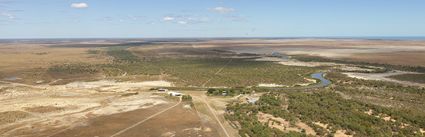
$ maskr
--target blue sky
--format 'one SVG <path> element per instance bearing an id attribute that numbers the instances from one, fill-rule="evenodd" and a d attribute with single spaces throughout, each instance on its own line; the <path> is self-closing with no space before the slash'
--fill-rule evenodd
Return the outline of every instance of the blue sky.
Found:
<path id="1" fill-rule="evenodd" d="M 135 38 L 154 37 L 304 37 L 347 36 L 425 36 L 425 0 L 419 0 L 0 0 L 0 38 L 94 38 L 98 37 L 109 38 L 122 38 L 131 37 Z"/>

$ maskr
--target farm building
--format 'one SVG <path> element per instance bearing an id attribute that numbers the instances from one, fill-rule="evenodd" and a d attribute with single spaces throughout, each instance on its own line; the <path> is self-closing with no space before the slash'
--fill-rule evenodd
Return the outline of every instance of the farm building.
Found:
<path id="1" fill-rule="evenodd" d="M 183 94 L 178 92 L 174 92 L 172 91 L 167 93 L 171 96 L 182 96 Z"/>

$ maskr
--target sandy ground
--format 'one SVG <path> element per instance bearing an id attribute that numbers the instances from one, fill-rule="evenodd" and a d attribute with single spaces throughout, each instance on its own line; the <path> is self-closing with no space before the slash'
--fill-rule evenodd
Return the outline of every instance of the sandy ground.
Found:
<path id="1" fill-rule="evenodd" d="M 212 127 L 210 123 L 206 121 L 202 121 L 200 117 L 198 117 L 196 110 L 193 109 L 195 108 L 185 107 L 185 105 L 180 104 L 180 105 L 142 124 L 131 129 L 124 133 L 118 136 L 127 137 L 186 137 L 199 137 L 197 136 L 214 137 L 219 136 L 216 130 Z"/>
<path id="2" fill-rule="evenodd" d="M 341 39 L 337 40 L 329 39 L 288 39 L 264 40 L 253 39 L 249 40 L 216 40 L 205 42 L 197 43 L 196 47 L 213 48 L 211 47 L 222 48 L 241 53 L 271 54 L 273 52 L 283 53 L 289 55 L 308 55 L 325 57 L 329 58 L 368 62 L 379 63 L 385 63 L 399 65 L 403 65 L 424 66 L 425 58 L 420 58 L 425 55 L 425 41 L 406 41 L 384 40 L 359 40 Z"/>
<path id="3" fill-rule="evenodd" d="M 94 136 L 105 137 L 113 136 L 120 137 L 169 137 L 176 136 L 174 137 L 199 136 L 214 137 L 219 135 L 211 126 L 211 124 L 207 121 L 202 121 L 198 116 L 196 110 L 187 103 L 173 102 L 174 103 L 164 104 L 145 109 L 140 109 L 133 111 L 98 117 L 89 121 L 86 125 L 77 127 L 71 129 L 54 135 L 56 137 L 79 136 L 90 137 Z"/>
<path id="4" fill-rule="evenodd" d="M 399 65 L 418 66 L 425 66 L 425 51 L 406 51 L 396 52 L 386 53 L 366 54 L 355 54 L 353 55 L 348 58 L 349 60 L 369 62 L 376 63 L 383 63 Z"/>
<path id="5" fill-rule="evenodd" d="M 65 85 L 59 85 L 55 86 L 43 85 L 35 86 L 22 84 L 8 83 L 0 84 L 1 91 L 0 102 L 0 128 L 0 134 L 3 136 L 14 136 L 18 135 L 27 136 L 34 136 L 34 133 L 48 132 L 52 129 L 60 129 L 85 124 L 87 120 L 96 117 L 144 109 L 160 105 L 169 104 L 167 100 L 161 96 L 153 95 L 147 91 L 152 87 L 169 86 L 172 84 L 164 81 L 130 82 L 100 81 L 94 82 L 76 82 Z M 17 117 L 13 116 L 13 114 L 19 114 L 23 116 Z"/>
<path id="6" fill-rule="evenodd" d="M 388 81 L 397 83 L 405 85 L 416 86 L 418 86 L 425 87 L 425 84 L 416 83 L 412 82 L 402 81 L 390 78 L 387 77 L 391 76 L 405 74 L 418 74 L 414 72 L 396 71 L 389 71 L 391 72 L 381 73 L 351 73 L 347 72 L 343 74 L 345 74 L 349 77 L 361 79 L 370 80 L 377 80 Z"/>
<path id="7" fill-rule="evenodd" d="M 198 112 L 198 116 L 201 117 L 202 122 L 203 121 L 210 121 L 214 123 L 213 128 L 217 130 L 217 131 L 221 137 L 239 137 L 238 130 L 232 127 L 229 123 L 224 117 L 226 106 L 230 101 L 236 100 L 236 98 L 222 97 L 207 97 L 205 94 L 206 91 L 202 92 L 198 91 L 183 91 L 183 93 L 188 94 L 190 94 L 193 98 L 193 102 Z"/>
<path id="8" fill-rule="evenodd" d="M 209 98 L 205 96 L 205 92 L 197 91 L 188 91 L 183 93 L 190 94 L 194 97 L 194 106 L 184 102 L 178 104 L 174 101 L 165 98 L 152 91 L 148 90 L 153 87 L 163 87 L 172 86 L 172 83 L 165 81 L 125 82 L 120 82 L 108 80 L 100 80 L 102 81 L 82 82 L 74 82 L 64 85 L 29 85 L 17 83 L 5 82 L 1 82 L 0 87 L 2 96 L 0 96 L 0 110 L 7 110 L 0 113 L 0 136 L 43 137 L 56 137 L 79 136 L 83 137 L 104 136 L 108 137 L 128 128 L 130 128 L 116 136 L 137 137 L 160 137 L 158 136 L 171 137 L 201 136 L 212 137 L 220 136 L 227 137 L 239 136 L 237 130 L 232 128 L 226 121 L 223 115 L 227 102 L 233 98 Z M 143 123 L 133 125 L 139 121 L 143 121 Z"/>
<path id="9" fill-rule="evenodd" d="M 11 44 L 0 44 L 0 69 L 3 71 L 14 71 L 35 68 L 46 68 L 51 65 L 67 63 L 88 63 L 92 64 L 103 63 L 107 63 L 111 59 L 105 56 L 87 54 L 88 48 L 55 48 L 45 47 L 49 45 L 43 44 L 34 44 L 16 43 Z"/>

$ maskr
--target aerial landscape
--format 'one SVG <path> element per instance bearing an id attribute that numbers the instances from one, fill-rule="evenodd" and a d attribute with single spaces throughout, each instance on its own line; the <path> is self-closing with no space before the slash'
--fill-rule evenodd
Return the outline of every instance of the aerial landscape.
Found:
<path id="1" fill-rule="evenodd" d="M 400 137 L 425 137 L 425 36 L 425 16 L 421 14 L 423 1 L 413 1 L 409 4 L 403 1 L 392 1 L 382 5 L 383 0 L 371 2 L 359 1 L 349 1 L 349 5 L 336 1 L 318 3 L 317 9 L 294 13 L 302 15 L 321 15 L 324 20 L 315 20 L 313 24 L 299 23 L 310 19 L 274 13 L 258 17 L 252 10 L 262 13 L 291 11 L 290 5 L 300 8 L 311 8 L 306 1 L 297 2 L 272 0 L 268 3 L 253 0 L 241 1 L 213 0 L 202 3 L 192 0 L 184 0 L 189 4 L 173 3 L 149 2 L 125 0 L 121 3 L 114 1 L 102 1 L 92 0 L 71 2 L 48 0 L 38 2 L 23 0 L 0 0 L 0 137 L 11 137 L 288 137 L 382 137 L 393 136 Z M 352 24 L 340 25 L 347 21 L 330 19 L 334 17 L 344 18 L 346 13 L 353 17 Z M 371 4 L 361 11 L 353 10 L 366 3 Z M 365 14 L 376 8 L 380 9 L 378 13 Z M 386 17 L 372 19 L 379 14 Z M 290 17 L 293 21 L 280 22 Z M 132 10 L 138 4 L 142 9 Z M 33 18 L 43 14 L 48 17 Z M 380 25 L 388 21 L 395 21 L 388 24 Z M 335 29 L 339 27 L 349 27 L 346 29 Z M 409 21 L 396 21 L 415 18 Z M 323 8 L 332 8 L 333 12 Z M 327 29 L 310 29 L 323 27 Z M 341 14 L 334 11 L 346 12 Z"/>

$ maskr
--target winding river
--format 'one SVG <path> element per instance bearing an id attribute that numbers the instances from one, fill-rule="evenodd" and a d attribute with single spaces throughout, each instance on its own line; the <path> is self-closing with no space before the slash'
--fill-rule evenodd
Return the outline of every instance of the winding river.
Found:
<path id="1" fill-rule="evenodd" d="M 321 72 L 317 73 L 311 74 L 311 77 L 315 79 L 319 79 L 320 81 L 319 83 L 312 85 L 308 86 L 311 87 L 325 87 L 331 84 L 331 81 L 327 79 L 324 78 L 324 74 L 325 74 L 324 72 Z"/>

